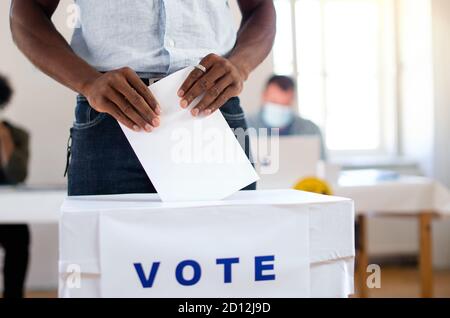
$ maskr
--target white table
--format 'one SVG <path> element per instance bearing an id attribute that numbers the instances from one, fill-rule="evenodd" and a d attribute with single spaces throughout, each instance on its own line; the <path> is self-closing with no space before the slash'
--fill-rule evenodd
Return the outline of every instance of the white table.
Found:
<path id="1" fill-rule="evenodd" d="M 16 187 L 8 186 L 0 186 L 0 224 L 22 223 L 43 224 L 57 224 L 59 219 L 59 214 L 60 208 L 67 194 L 67 190 L 61 187 L 34 187 L 20 186 Z"/>
<path id="2" fill-rule="evenodd" d="M 359 291 L 361 297 L 366 297 L 368 293 L 366 285 L 366 269 L 368 264 L 367 243 L 367 218 L 372 217 L 399 217 L 416 218 L 419 222 L 419 261 L 422 293 L 422 297 L 432 297 L 433 291 L 432 246 L 432 220 L 437 218 L 450 217 L 450 193 L 444 186 L 433 180 L 425 177 L 403 176 L 384 181 L 365 177 L 360 178 L 357 173 L 350 173 L 346 176 L 341 177 L 339 186 L 335 186 L 335 194 L 353 199 L 359 223 L 360 231 L 359 235 L 360 249 L 358 257 Z"/>

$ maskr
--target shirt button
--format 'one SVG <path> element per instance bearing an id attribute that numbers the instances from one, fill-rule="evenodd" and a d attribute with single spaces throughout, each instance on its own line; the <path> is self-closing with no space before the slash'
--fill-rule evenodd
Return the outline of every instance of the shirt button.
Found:
<path id="1" fill-rule="evenodd" d="M 169 47 L 174 47 L 175 45 L 175 41 L 173 39 L 169 39 L 168 38 L 167 43 Z"/>

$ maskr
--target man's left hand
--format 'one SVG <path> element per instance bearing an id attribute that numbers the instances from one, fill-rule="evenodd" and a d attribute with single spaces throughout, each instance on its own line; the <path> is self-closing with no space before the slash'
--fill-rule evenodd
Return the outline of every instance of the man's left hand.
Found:
<path id="1" fill-rule="evenodd" d="M 201 60 L 200 64 L 206 68 L 206 73 L 197 68 L 191 72 L 179 90 L 178 95 L 181 99 L 180 106 L 186 108 L 199 96 L 204 95 L 197 105 L 191 110 L 192 116 L 203 115 L 210 115 L 226 103 L 232 97 L 238 96 L 241 92 L 243 88 L 243 83 L 246 77 L 231 60 L 215 54 L 210 54 Z"/>

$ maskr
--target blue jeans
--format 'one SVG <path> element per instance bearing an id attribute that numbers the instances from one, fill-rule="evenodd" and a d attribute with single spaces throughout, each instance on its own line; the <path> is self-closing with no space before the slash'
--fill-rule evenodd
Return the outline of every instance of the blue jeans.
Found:
<path id="1" fill-rule="evenodd" d="M 86 98 L 78 95 L 75 113 L 75 121 L 70 131 L 71 141 L 70 152 L 68 156 L 68 189 L 68 196 L 81 195 L 99 195 L 133 193 L 155 193 L 156 191 L 151 181 L 146 174 L 116 120 L 106 113 L 99 113 L 90 106 Z M 247 130 L 247 124 L 238 97 L 232 98 L 220 109 L 231 129 L 241 128 Z M 248 136 L 246 136 L 245 151 L 248 157 L 250 155 Z M 256 184 L 251 184 L 242 190 L 252 190 L 256 189 Z"/>

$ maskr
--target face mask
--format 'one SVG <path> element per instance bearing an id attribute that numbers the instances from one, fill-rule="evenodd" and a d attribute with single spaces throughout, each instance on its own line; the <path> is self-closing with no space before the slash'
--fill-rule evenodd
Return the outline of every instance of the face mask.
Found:
<path id="1" fill-rule="evenodd" d="M 275 128 L 283 128 L 290 124 L 292 120 L 294 115 L 292 109 L 288 106 L 272 103 L 267 103 L 263 106 L 262 117 L 263 121 L 270 127 Z"/>

